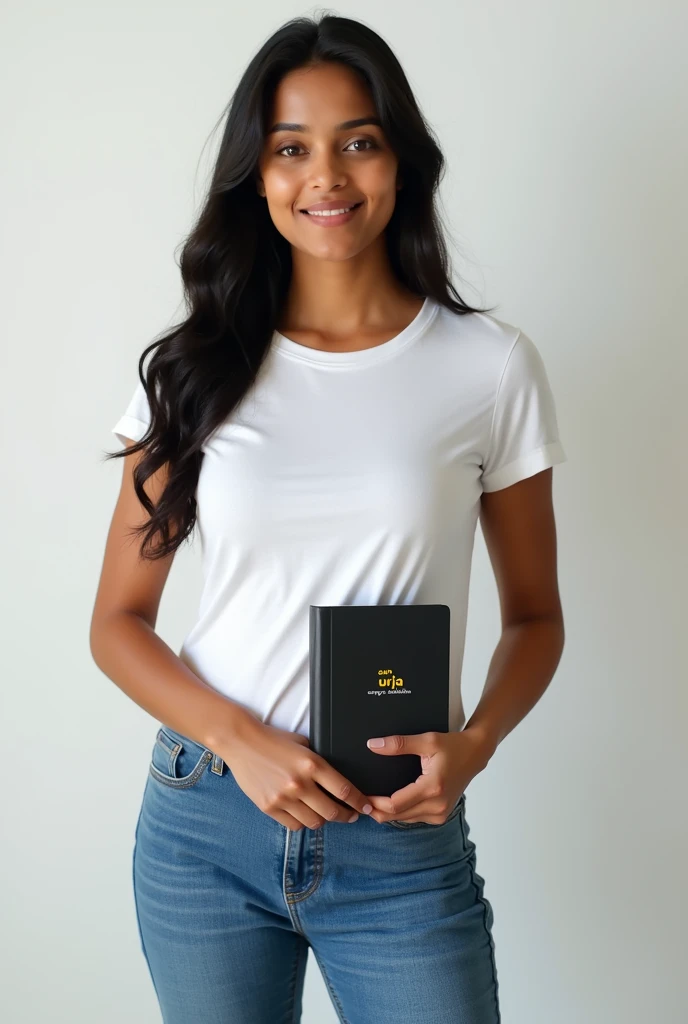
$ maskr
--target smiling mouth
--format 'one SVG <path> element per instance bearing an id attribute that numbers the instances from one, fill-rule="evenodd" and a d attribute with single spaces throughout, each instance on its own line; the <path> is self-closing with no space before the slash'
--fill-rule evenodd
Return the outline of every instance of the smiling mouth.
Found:
<path id="1" fill-rule="evenodd" d="M 332 210 L 310 211 L 303 208 L 300 212 L 310 217 L 321 219 L 327 219 L 344 215 L 352 212 L 364 203 L 361 202 L 344 206 L 338 210 Z"/>

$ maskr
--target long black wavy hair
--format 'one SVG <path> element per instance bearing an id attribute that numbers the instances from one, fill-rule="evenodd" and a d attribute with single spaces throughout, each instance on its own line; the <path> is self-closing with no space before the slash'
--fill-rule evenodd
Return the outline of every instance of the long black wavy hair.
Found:
<path id="1" fill-rule="evenodd" d="M 394 211 L 384 233 L 392 274 L 418 297 L 430 296 L 456 314 L 491 313 L 465 304 L 449 279 L 449 255 L 436 209 L 437 191 L 446 163 L 431 128 L 425 123 L 402 67 L 387 43 L 374 30 L 355 20 L 326 13 L 316 19 L 299 17 L 287 21 L 264 43 L 248 65 L 228 105 L 222 138 L 205 203 L 181 250 L 180 267 L 188 316 L 143 350 L 137 369 L 147 396 L 151 417 L 147 431 L 135 445 L 106 454 L 106 460 L 143 452 L 133 474 L 135 491 L 149 518 L 130 529 L 140 537 L 140 557 L 155 559 L 171 554 L 193 531 L 196 521 L 196 493 L 205 440 L 226 420 L 253 384 L 268 350 L 291 279 L 291 245 L 273 225 L 266 202 L 257 192 L 258 165 L 264 145 L 264 133 L 278 83 L 290 70 L 335 61 L 357 72 L 369 88 L 387 140 L 396 155 L 404 187 L 397 192 Z M 144 490 L 146 479 L 167 464 L 164 487 L 155 505 Z M 153 352 L 145 372 L 144 361 Z"/>

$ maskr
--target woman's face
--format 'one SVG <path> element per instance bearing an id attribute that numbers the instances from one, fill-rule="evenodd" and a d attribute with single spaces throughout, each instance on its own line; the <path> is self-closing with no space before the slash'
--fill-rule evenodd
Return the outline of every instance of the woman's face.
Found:
<path id="1" fill-rule="evenodd" d="M 353 71 L 342 65 L 332 63 L 288 73 L 277 87 L 258 170 L 269 211 L 276 228 L 296 249 L 320 259 L 343 260 L 355 256 L 381 235 L 390 219 L 396 202 L 398 160 L 385 139 L 380 124 L 370 123 L 377 115 L 369 90 Z M 305 207 L 332 200 L 338 209 L 358 204 L 357 208 L 345 217 L 319 216 L 303 212 Z M 348 128 L 341 125 L 354 119 L 367 122 Z"/>

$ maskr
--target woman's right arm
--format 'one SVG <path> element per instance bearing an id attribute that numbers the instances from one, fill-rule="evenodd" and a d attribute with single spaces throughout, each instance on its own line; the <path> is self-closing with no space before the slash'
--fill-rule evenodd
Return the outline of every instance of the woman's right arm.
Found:
<path id="1" fill-rule="evenodd" d="M 263 722 L 256 713 L 215 690 L 194 674 L 155 632 L 159 604 L 175 553 L 153 561 L 139 558 L 137 538 L 129 536 L 130 527 L 143 522 L 147 516 L 135 493 L 132 473 L 142 452 L 124 459 L 122 483 L 107 538 L 103 564 L 90 629 L 90 650 L 97 665 L 124 693 L 158 720 L 221 756 L 229 766 L 240 788 L 259 808 L 289 828 L 318 827 L 325 821 L 350 821 L 350 811 L 372 810 L 364 795 L 323 758 L 310 749 L 307 737 Z M 155 505 L 165 485 L 165 466 L 146 480 L 146 490 Z M 349 804 L 349 810 L 335 802 L 328 793 Z"/>
<path id="2" fill-rule="evenodd" d="M 189 668 L 155 632 L 159 604 L 175 553 L 155 561 L 138 559 L 139 540 L 128 536 L 129 528 L 148 518 L 136 495 L 133 484 L 133 470 L 142 452 L 123 459 L 122 483 L 107 538 L 102 568 L 90 628 L 90 650 L 97 665 L 122 691 L 157 720 L 215 752 L 230 745 L 257 718 L 252 712 L 210 687 Z M 166 481 L 166 466 L 146 480 L 145 489 L 155 504 Z"/>

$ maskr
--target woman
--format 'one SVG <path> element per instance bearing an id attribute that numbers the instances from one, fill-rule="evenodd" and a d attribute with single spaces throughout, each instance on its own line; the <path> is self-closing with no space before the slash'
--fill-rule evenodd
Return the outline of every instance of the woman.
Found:
<path id="1" fill-rule="evenodd" d="M 311 946 L 341 1021 L 488 1024 L 500 1021 L 491 906 L 485 897 L 465 814 L 465 789 L 543 692 L 559 663 L 564 634 L 557 582 L 551 467 L 565 460 L 547 376 L 538 351 L 525 333 L 462 301 L 449 281 L 445 246 L 433 203 L 444 162 L 396 59 L 381 37 L 354 20 L 331 16 L 289 21 L 267 41 L 246 69 L 231 104 L 207 201 L 184 247 L 181 264 L 189 317 L 143 351 L 134 397 L 113 430 L 125 447 L 107 457 L 126 457 L 92 621 L 91 648 L 98 667 L 159 722 L 136 833 L 133 878 L 141 941 L 166 1024 L 272 1024 L 300 1019 L 307 952 Z M 379 756 L 416 753 L 423 768 L 417 781 L 389 797 L 361 792 L 308 745 L 308 605 L 444 603 L 452 608 L 450 732 L 386 738 Z M 479 515 L 499 588 L 503 629 L 481 701 L 466 723 L 459 690 L 470 563 Z M 197 523 L 203 542 L 204 587 L 198 617 L 177 655 L 154 633 L 159 603 L 176 550 Z"/>

